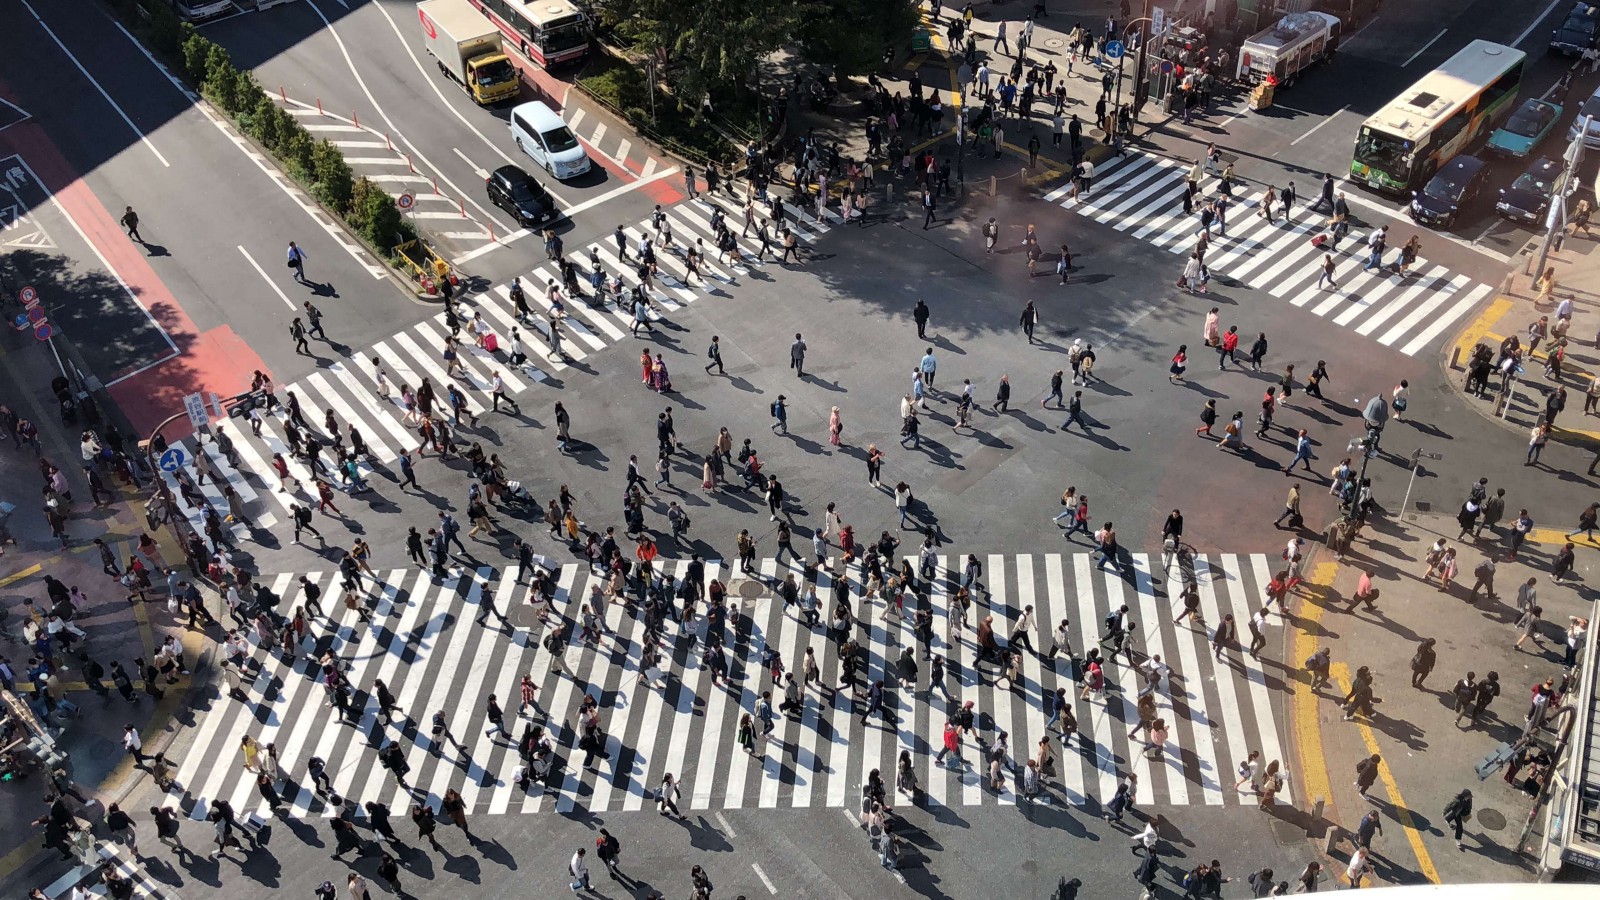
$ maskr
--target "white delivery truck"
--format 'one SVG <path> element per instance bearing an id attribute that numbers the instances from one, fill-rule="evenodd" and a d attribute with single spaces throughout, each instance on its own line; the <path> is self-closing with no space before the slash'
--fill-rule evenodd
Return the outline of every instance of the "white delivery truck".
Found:
<path id="1" fill-rule="evenodd" d="M 503 51 L 500 30 L 466 0 L 424 0 L 417 7 L 427 52 L 435 58 L 442 72 L 464 87 L 477 103 L 486 106 L 517 97 L 520 92 L 520 75 Z"/>
<path id="2" fill-rule="evenodd" d="M 1327 13 L 1311 11 L 1294 13 L 1283 17 L 1273 26 L 1247 39 L 1240 49 L 1236 76 L 1239 81 L 1252 85 L 1267 83 L 1283 88 L 1292 85 L 1302 70 L 1331 58 L 1339 40 L 1341 28 L 1340 18 Z"/>

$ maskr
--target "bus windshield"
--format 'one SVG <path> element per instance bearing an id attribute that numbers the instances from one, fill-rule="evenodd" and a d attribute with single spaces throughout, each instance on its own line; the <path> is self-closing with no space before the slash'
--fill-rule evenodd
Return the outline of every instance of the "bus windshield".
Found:
<path id="1" fill-rule="evenodd" d="M 1409 166 L 1409 159 L 1412 148 L 1409 142 L 1364 126 L 1359 135 L 1354 156 L 1357 162 L 1379 170 L 1395 178 L 1403 178 Z"/>
<path id="2" fill-rule="evenodd" d="M 579 46 L 587 42 L 588 37 L 581 14 L 555 20 L 543 27 L 540 33 L 539 42 L 546 52 L 557 52 Z"/>

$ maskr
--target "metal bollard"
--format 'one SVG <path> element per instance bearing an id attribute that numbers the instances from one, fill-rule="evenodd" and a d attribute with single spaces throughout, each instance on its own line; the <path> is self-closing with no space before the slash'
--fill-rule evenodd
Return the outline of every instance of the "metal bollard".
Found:
<path id="1" fill-rule="evenodd" d="M 997 196 L 997 176 L 991 175 L 989 183 L 990 194 L 992 198 Z"/>
<path id="2" fill-rule="evenodd" d="M 1342 829 L 1337 826 L 1331 826 L 1328 830 L 1324 841 L 1323 852 L 1331 856 L 1334 852 L 1343 835 Z"/>

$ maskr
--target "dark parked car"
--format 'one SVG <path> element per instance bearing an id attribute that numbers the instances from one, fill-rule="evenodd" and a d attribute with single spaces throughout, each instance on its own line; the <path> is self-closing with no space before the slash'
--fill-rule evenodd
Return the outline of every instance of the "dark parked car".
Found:
<path id="1" fill-rule="evenodd" d="M 1542 220 L 1548 207 L 1556 179 L 1562 171 L 1562 163 L 1540 157 L 1508 188 L 1501 190 L 1496 210 L 1502 217 L 1537 226 Z"/>
<path id="2" fill-rule="evenodd" d="M 1581 56 L 1584 51 L 1597 46 L 1597 40 L 1600 36 L 1600 22 L 1596 20 L 1600 12 L 1600 6 L 1579 2 L 1571 10 L 1561 26 L 1553 31 L 1549 46 L 1550 51 L 1569 56 Z"/>
<path id="3" fill-rule="evenodd" d="M 511 215 L 521 227 L 531 229 L 556 219 L 557 215 L 554 201 L 547 189 L 516 165 L 505 165 L 494 171 L 486 180 L 486 190 L 490 201 Z"/>
<path id="4" fill-rule="evenodd" d="M 1487 182 L 1488 168 L 1485 162 L 1474 156 L 1458 155 L 1445 164 L 1421 191 L 1414 192 L 1413 200 L 1409 207 L 1410 216 L 1419 224 L 1446 229 L 1451 228 L 1461 216 L 1462 210 L 1473 205 L 1484 191 Z"/>

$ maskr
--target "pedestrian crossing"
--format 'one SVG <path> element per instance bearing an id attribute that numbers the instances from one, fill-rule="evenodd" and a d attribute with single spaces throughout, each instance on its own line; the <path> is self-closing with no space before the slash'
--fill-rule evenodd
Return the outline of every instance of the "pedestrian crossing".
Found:
<path id="1" fill-rule="evenodd" d="M 828 630 L 835 575 L 824 567 L 813 582 L 822 601 L 820 626 L 809 628 L 769 588 L 792 571 L 805 589 L 806 575 L 797 560 L 762 559 L 748 577 L 719 562 L 708 563 L 705 579 L 723 579 L 739 610 L 728 626 L 729 679 L 718 688 L 701 660 L 707 621 L 665 624 L 666 656 L 657 683 L 639 684 L 643 623 L 618 604 L 607 605 L 605 635 L 591 645 L 574 638 L 562 657 L 567 674 L 556 674 L 519 568 L 455 570 L 442 581 L 416 568 L 379 572 L 383 582 L 370 585 L 373 624 L 339 607 L 332 622 L 319 618 L 296 661 L 257 647 L 243 701 L 221 696 L 200 710 L 189 750 L 178 760 L 173 799 L 199 819 L 212 799 L 227 799 L 236 810 L 268 812 L 238 749 L 245 734 L 277 747 L 286 778 L 279 788 L 291 816 L 328 817 L 336 811 L 313 791 L 306 762 L 321 757 L 336 793 L 349 801 L 381 800 L 400 813 L 414 800 L 377 761 L 378 749 L 391 740 L 405 749 L 411 788 L 434 804 L 452 788 L 479 814 L 641 810 L 669 771 L 681 782 L 684 810 L 854 806 L 869 772 L 878 768 L 891 783 L 900 751 L 909 751 L 929 803 L 953 807 L 1018 803 L 1013 780 L 1000 792 L 988 789 L 985 753 L 968 742 L 959 765 L 937 763 L 945 717 L 971 700 L 982 734 L 1006 730 L 1018 769 L 1047 733 L 1045 700 L 1060 686 L 1076 699 L 1081 689 L 1067 656 L 1024 654 L 1019 685 L 996 685 L 994 666 L 973 669 L 974 628 L 988 614 L 1002 640 L 1028 605 L 1035 610 L 1030 642 L 1046 655 L 1060 619 L 1070 619 L 1070 650 L 1080 656 L 1098 640 L 1107 613 L 1127 604 L 1139 660 L 1158 654 L 1174 672 L 1155 696 L 1172 733 L 1158 757 L 1145 756 L 1141 740 L 1129 740 L 1141 675 L 1124 660 L 1106 666 L 1106 695 L 1073 702 L 1080 729 L 1066 749 L 1053 739 L 1057 775 L 1047 780 L 1049 802 L 1098 809 L 1128 773 L 1138 775 L 1140 805 L 1240 806 L 1255 799 L 1235 790 L 1235 768 L 1253 750 L 1287 763 L 1273 695 L 1282 688 L 1281 666 L 1256 662 L 1237 649 L 1214 661 L 1209 631 L 1226 613 L 1242 624 L 1264 604 L 1269 565 L 1264 555 L 1221 554 L 1196 558 L 1194 570 L 1206 627 L 1174 626 L 1182 568 L 1136 553 L 1125 576 L 1098 570 L 1088 554 L 984 555 L 968 628 L 951 633 L 951 599 L 960 587 L 966 553 L 941 555 L 920 599 L 907 594 L 905 617 L 888 616 L 886 600 L 863 596 L 860 562 L 843 572 L 869 679 L 886 681 L 885 716 L 862 723 L 865 701 L 840 689 L 840 660 Z M 805 650 L 816 652 L 822 685 L 807 687 L 799 715 L 778 717 L 762 758 L 749 755 L 737 743 L 738 720 L 770 689 L 774 708 L 784 696 L 761 661 L 766 646 L 779 650 L 786 670 L 802 679 Z M 920 602 L 933 613 L 931 651 L 952 661 L 943 689 L 929 684 L 929 663 L 921 660 L 915 690 L 899 689 L 896 662 L 903 646 L 918 647 L 912 620 Z M 513 741 L 532 723 L 547 724 L 564 763 L 526 791 L 513 782 L 520 760 Z M 583 563 L 557 566 L 552 627 L 576 620 L 581 602 L 605 580 Z M 326 648 L 348 662 L 355 713 L 345 720 L 329 706 L 312 657 Z M 599 703 L 609 756 L 587 770 L 577 747 L 576 710 L 586 693 Z M 284 614 L 300 605 L 297 574 L 262 579 L 285 600 Z M 492 692 L 506 711 L 509 738 L 487 732 L 484 708 Z M 368 690 L 383 679 L 403 714 L 385 722 Z M 428 723 L 442 709 L 459 744 L 434 748 Z M 535 708 L 520 716 L 518 682 L 525 672 L 539 685 Z M 503 629 L 476 623 L 489 606 L 510 617 Z M 681 580 L 689 563 L 676 560 L 657 569 Z M 325 590 L 337 584 L 337 573 L 309 573 Z"/>
<path id="2" fill-rule="evenodd" d="M 276 398 L 286 404 L 291 393 L 300 401 L 306 432 L 327 443 L 322 423 L 328 410 L 342 426 L 356 429 L 370 451 L 362 473 L 385 471 L 401 452 L 421 444 L 401 400 L 402 385 L 416 390 L 426 378 L 437 390 L 441 410 L 447 384 L 464 390 L 472 410 L 482 415 L 489 406 L 493 375 L 500 374 L 510 396 L 520 395 L 559 378 L 587 358 L 631 336 L 633 313 L 609 303 L 601 307 L 574 296 L 565 298 L 560 354 L 549 341 L 549 317 L 554 307 L 545 286 L 562 283 L 556 262 L 548 261 L 522 274 L 526 302 L 534 315 L 519 320 L 508 283 L 460 299 L 462 329 L 459 358 L 465 375 L 447 376 L 443 350 L 449 331 L 444 310 L 346 359 L 338 359 L 294 383 L 276 385 Z M 724 295 L 755 268 L 763 267 L 783 251 L 775 235 L 766 263 L 755 258 L 761 244 L 752 236 L 740 237 L 745 222 L 741 205 L 730 194 L 706 194 L 664 209 L 676 250 L 657 246 L 659 276 L 649 294 L 666 317 L 707 295 Z M 290 453 L 284 425 L 289 413 L 282 406 L 266 416 L 259 439 L 238 418 L 225 425 L 240 458 L 235 467 L 211 443 L 181 442 L 190 479 L 198 481 L 195 453 L 207 455 L 223 483 L 209 478 L 197 487 L 207 502 L 226 518 L 229 507 L 223 492 L 225 484 L 237 491 L 251 523 L 264 529 L 289 520 L 289 504 L 316 505 L 316 486 L 307 467 Z M 636 250 L 640 236 L 657 232 L 648 218 L 625 229 L 632 264 L 623 263 L 610 236 L 569 254 L 581 272 L 588 272 L 592 253 L 608 276 L 618 275 L 629 289 L 639 285 Z M 813 217 L 816 210 L 785 205 L 785 222 L 801 242 L 812 243 L 842 221 L 838 213 L 826 208 L 822 222 Z M 738 258 L 718 259 L 711 222 L 712 209 L 721 209 L 739 244 Z M 703 280 L 691 280 L 681 251 L 698 240 L 704 241 Z M 498 341 L 496 352 L 476 346 L 467 323 L 477 312 Z M 204 507 L 179 501 L 177 507 L 200 532 Z M 526 364 L 510 364 L 510 335 L 519 331 Z M 281 452 L 293 477 L 281 486 L 271 460 Z M 377 384 L 379 366 L 391 385 L 386 397 Z M 165 471 L 166 482 L 178 496 L 178 475 Z M 247 534 L 244 521 L 230 523 L 235 535 Z M 763 204 L 756 214 L 765 220 L 768 211 Z"/>
<path id="3" fill-rule="evenodd" d="M 1258 214 L 1263 191 L 1236 188 L 1229 208 L 1226 236 L 1214 232 L 1205 260 L 1213 276 L 1226 276 L 1410 356 L 1422 351 L 1490 294 L 1493 288 L 1418 257 L 1406 278 L 1388 271 L 1363 272 L 1368 232 L 1351 231 L 1334 251 L 1313 246 L 1310 239 L 1326 230 L 1327 214 L 1307 210 L 1316 195 L 1302 195 L 1287 223 L 1280 215 L 1272 224 Z M 1044 199 L 1185 258 L 1193 249 L 1200 230 L 1198 196 L 1192 216 L 1183 214 L 1184 185 L 1189 166 L 1172 159 L 1129 152 L 1096 169 L 1090 194 L 1073 197 L 1071 183 L 1051 190 Z M 1323 252 L 1332 252 L 1336 265 L 1334 290 L 1318 287 Z M 1403 241 L 1392 229 L 1385 260 L 1393 262 Z M 1210 196 L 1218 180 L 1207 173 L 1199 195 Z M 1426 230 L 1418 229 L 1425 248 L 1430 239 Z M 1175 280 L 1182 269 L 1181 262 L 1172 269 Z"/>

